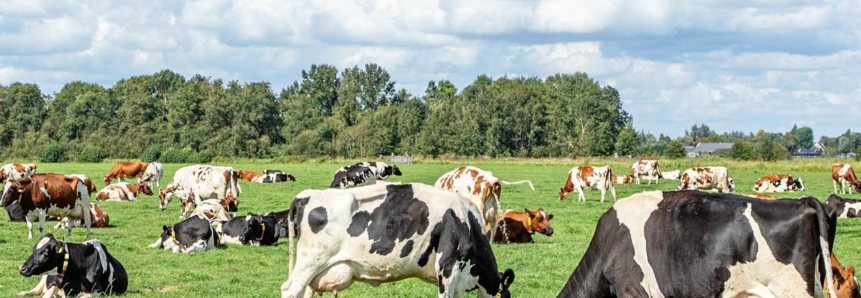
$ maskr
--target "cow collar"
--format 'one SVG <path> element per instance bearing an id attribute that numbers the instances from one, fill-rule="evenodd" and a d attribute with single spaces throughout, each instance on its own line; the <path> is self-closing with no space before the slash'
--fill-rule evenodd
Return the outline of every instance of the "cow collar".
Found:
<path id="1" fill-rule="evenodd" d="M 175 229 L 171 228 L 171 232 L 170 233 L 171 237 L 175 242 L 176 240 L 176 236 Z"/>
<path id="2" fill-rule="evenodd" d="M 58 268 L 58 272 L 56 276 L 59 278 L 63 278 L 68 266 L 70 256 L 68 247 L 67 242 L 63 241 L 58 251 L 58 253 L 63 254 L 63 261 L 62 266 Z"/>
<path id="3" fill-rule="evenodd" d="M 499 289 L 496 295 L 495 294 L 495 298 L 501 298 L 501 296 L 503 289 L 503 284 L 504 283 L 500 282 Z"/>
<path id="4" fill-rule="evenodd" d="M 262 217 L 258 217 L 261 221 L 261 233 L 260 237 L 255 241 L 262 241 L 263 237 L 264 237 L 266 228 L 265 227 L 265 221 L 264 223 Z"/>
<path id="5" fill-rule="evenodd" d="M 22 199 L 23 193 L 19 193 L 19 195 L 17 199 L 17 203 L 20 205 Z"/>

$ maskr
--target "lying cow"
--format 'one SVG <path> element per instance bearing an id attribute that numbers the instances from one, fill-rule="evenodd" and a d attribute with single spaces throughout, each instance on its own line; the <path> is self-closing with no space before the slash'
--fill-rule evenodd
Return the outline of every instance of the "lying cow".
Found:
<path id="1" fill-rule="evenodd" d="M 854 265 L 846 268 L 839 261 L 834 253 L 831 253 L 831 259 L 832 271 L 834 274 L 834 282 L 836 285 L 836 296 L 839 298 L 861 298 L 861 293 L 859 293 L 859 288 L 855 274 L 855 270 Z M 825 288 L 826 292 L 830 292 L 830 288 L 828 283 L 826 283 Z"/>
<path id="2" fill-rule="evenodd" d="M 344 190 L 332 189 L 303 191 L 293 200 L 288 218 L 290 251 L 290 278 L 281 286 L 282 298 L 304 297 L 307 288 L 318 293 L 343 291 L 355 281 L 362 281 L 374 285 L 415 277 L 438 287 L 439 297 L 461 297 L 466 291 L 477 290 L 480 298 L 510 297 L 509 288 L 514 279 L 514 272 L 508 269 L 498 274 L 495 257 L 485 234 L 481 213 L 476 207 L 453 192 L 421 184 L 379 185 Z M 298 237 L 295 253 L 292 239 Z M 293 255 L 298 256 L 294 268 Z"/>
<path id="3" fill-rule="evenodd" d="M 192 216 L 170 227 L 164 225 L 162 235 L 148 248 L 162 248 L 165 250 L 169 250 L 175 253 L 181 252 L 187 254 L 197 253 L 216 248 L 219 243 L 218 235 L 207 219 L 200 216 Z"/>
<path id="4" fill-rule="evenodd" d="M 262 173 L 255 172 L 251 171 L 247 171 L 237 170 L 238 176 L 240 179 L 251 182 L 262 183 L 273 183 L 291 181 L 295 182 L 296 180 L 294 176 L 289 173 L 285 173 L 279 170 L 266 170 Z"/>
<path id="5" fill-rule="evenodd" d="M 28 239 L 33 239 L 33 223 L 38 219 L 40 234 L 42 238 L 46 216 L 69 217 L 76 220 L 82 218 L 87 229 L 87 238 L 90 236 L 91 219 L 89 210 L 91 204 L 88 189 L 77 177 L 54 174 L 35 174 L 30 177 L 20 181 L 10 182 L 5 185 L 3 193 L 0 197 L 0 206 L 7 207 L 12 201 L 17 201 L 26 217 L 29 234 Z M 69 225 L 67 235 L 71 234 L 72 225 Z"/>
<path id="6" fill-rule="evenodd" d="M 350 166 L 346 166 L 341 168 L 336 172 L 332 182 L 330 184 L 329 188 L 339 188 L 343 189 L 375 184 L 377 179 L 376 174 L 369 167 L 361 165 L 354 165 Z"/>
<path id="7" fill-rule="evenodd" d="M 402 174 L 399 168 L 395 165 L 390 166 L 385 163 L 381 162 L 363 162 L 355 164 L 358 165 L 369 167 L 379 180 L 386 180 L 392 175 L 401 176 Z"/>
<path id="8" fill-rule="evenodd" d="M 616 174 L 612 174 L 612 182 L 616 184 L 629 184 L 633 181 L 633 176 L 629 176 Z"/>
<path id="9" fill-rule="evenodd" d="M 804 191 L 805 189 L 801 178 L 794 178 L 791 174 L 781 175 L 772 174 L 764 176 L 756 180 L 753 190 L 758 193 L 788 192 L 793 192 L 797 190 Z"/>
<path id="10" fill-rule="evenodd" d="M 861 200 L 850 199 L 839 197 L 833 193 L 826 201 L 826 208 L 832 216 L 839 218 L 856 218 L 861 217 Z"/>
<path id="11" fill-rule="evenodd" d="M 530 181 L 526 180 L 514 182 L 507 182 L 493 176 L 491 172 L 480 169 L 476 167 L 469 166 L 458 168 L 441 176 L 435 183 L 435 187 L 454 191 L 468 199 L 482 210 L 482 221 L 488 225 L 488 239 L 493 240 L 497 227 L 496 216 L 502 212 L 500 203 L 501 197 L 501 185 L 510 185 L 527 183 L 534 192 L 534 187 Z"/>
<path id="12" fill-rule="evenodd" d="M 236 206 L 239 204 L 239 196 L 241 189 L 237 181 L 239 173 L 231 167 L 226 167 L 202 165 L 194 165 L 180 168 L 165 188 L 159 190 L 159 196 L 160 202 L 159 206 L 161 210 L 165 209 L 174 196 L 182 197 L 183 207 L 181 213 L 181 218 L 193 211 L 192 206 L 199 204 L 202 200 L 211 199 L 225 200 L 229 197 L 233 199 Z"/>
<path id="13" fill-rule="evenodd" d="M 679 187 L 675 190 L 710 190 L 715 189 L 719 193 L 730 192 L 734 192 L 734 183 L 732 179 L 728 177 L 728 170 L 724 167 L 696 167 L 687 170 L 682 174 Z"/>
<path id="14" fill-rule="evenodd" d="M 234 199 L 233 197 L 229 196 L 222 200 L 216 199 L 198 200 L 194 193 L 191 193 L 181 200 L 181 214 L 180 218 L 184 218 L 187 214 L 194 214 L 199 208 L 212 209 L 211 207 L 207 207 L 206 205 L 213 204 L 218 204 L 225 210 L 234 214 L 238 211 L 238 200 Z M 202 210 L 196 214 L 202 214 L 201 211 L 207 218 L 212 219 Z"/>
<path id="15" fill-rule="evenodd" d="M 101 208 L 95 204 L 91 204 L 90 210 L 91 222 L 91 228 L 102 228 L 110 226 L 110 219 L 108 214 Z M 54 226 L 54 229 L 68 229 L 71 220 L 67 217 L 59 218 L 60 222 Z M 75 227 L 79 227 L 84 224 L 82 219 L 78 219 L 73 222 Z"/>
<path id="16" fill-rule="evenodd" d="M 493 241 L 497 243 L 534 243 L 532 236 L 535 232 L 548 236 L 552 236 L 554 231 L 549 222 L 553 218 L 553 214 L 546 214 L 543 208 L 538 208 L 535 212 L 528 209 L 524 209 L 525 213 L 512 210 L 507 210 L 497 217 L 498 227 Z"/>
<path id="17" fill-rule="evenodd" d="M 137 183 L 146 182 L 150 188 L 153 188 L 152 182 L 154 181 L 156 184 L 156 189 L 160 187 L 160 181 L 163 176 L 164 172 L 163 165 L 157 162 L 152 162 L 147 165 L 145 170 L 140 179 L 139 178 Z"/>
<path id="18" fill-rule="evenodd" d="M 224 221 L 228 221 L 230 218 L 228 211 L 231 207 L 231 201 L 223 201 L 215 199 L 208 199 L 210 200 L 205 200 L 198 204 L 194 210 L 191 214 L 191 216 L 200 216 L 205 218 L 212 222 Z M 235 205 L 232 205 L 234 208 L 233 212 L 237 211 L 235 209 Z"/>
<path id="19" fill-rule="evenodd" d="M 633 163 L 632 167 L 631 176 L 636 179 L 637 184 L 640 184 L 640 180 L 642 176 L 646 176 L 649 184 L 654 180 L 656 184 L 658 183 L 660 178 L 659 165 L 656 160 L 639 160 Z"/>
<path id="20" fill-rule="evenodd" d="M 282 235 L 277 226 L 278 220 L 274 214 L 270 213 L 261 216 L 249 213 L 246 217 L 235 217 L 226 222 L 221 223 L 216 227 L 216 231 L 219 235 L 222 244 L 228 243 L 231 244 L 261 246 L 269 246 L 277 244 L 278 240 Z"/>
<path id="21" fill-rule="evenodd" d="M 718 194 L 695 191 L 655 192 L 640 193 L 618 201 L 600 219 L 591 242 L 582 259 L 557 297 L 725 297 L 822 297 L 822 282 L 832 282 L 831 250 L 836 222 L 828 216 L 821 203 L 814 198 L 806 197 L 795 200 L 766 201 L 729 194 Z"/>
<path id="22" fill-rule="evenodd" d="M 832 177 L 834 189 L 834 193 L 837 194 L 837 184 L 840 183 L 841 194 L 846 194 L 847 188 L 850 195 L 851 195 L 853 186 L 857 193 L 861 193 L 861 181 L 858 180 L 850 164 L 835 163 L 832 167 Z"/>
<path id="23" fill-rule="evenodd" d="M 559 197 L 562 200 L 567 197 L 568 193 L 575 191 L 578 193 L 578 202 L 585 202 L 586 200 L 584 193 L 584 189 L 599 189 L 601 192 L 601 202 L 603 203 L 605 199 L 606 191 L 610 190 L 615 202 L 616 194 L 612 182 L 612 171 L 609 166 L 599 167 L 585 166 L 573 167 L 569 172 L 568 177 L 564 185 L 560 190 Z"/>
<path id="24" fill-rule="evenodd" d="M 132 184 L 125 182 L 119 182 L 108 186 L 107 186 L 97 193 L 96 199 L 102 201 L 113 201 L 117 202 L 122 201 L 136 201 L 139 194 L 144 194 L 150 196 L 154 194 L 152 190 L 146 182 L 140 182 L 136 184 Z"/>
<path id="25" fill-rule="evenodd" d="M 34 246 L 31 256 L 19 267 L 19 273 L 26 277 L 42 274 L 56 268 L 57 274 L 44 276 L 36 287 L 30 291 L 18 293 L 17 296 L 33 296 L 52 297 L 56 295 L 77 297 L 89 297 L 93 295 L 108 295 L 125 293 L 128 287 L 128 276 L 122 264 L 113 257 L 102 243 L 97 240 L 92 240 L 82 243 L 69 243 L 57 241 L 52 234 L 48 234 Z"/>
<path id="26" fill-rule="evenodd" d="M 664 172 L 660 172 L 659 178 L 669 180 L 679 180 L 680 176 L 680 171 L 678 170 L 673 170 L 675 171 Z"/>
<path id="27" fill-rule="evenodd" d="M 145 162 L 121 162 L 115 164 L 104 178 L 105 186 L 108 186 L 111 182 L 111 180 L 116 179 L 121 182 L 123 182 L 125 178 L 137 177 L 143 174 L 146 170 L 149 164 Z"/>
<path id="28" fill-rule="evenodd" d="M 8 181 L 19 181 L 27 178 L 35 174 L 37 166 L 34 164 L 24 164 L 13 163 L 9 164 L 6 164 L 0 167 L 0 183 L 5 183 Z"/>

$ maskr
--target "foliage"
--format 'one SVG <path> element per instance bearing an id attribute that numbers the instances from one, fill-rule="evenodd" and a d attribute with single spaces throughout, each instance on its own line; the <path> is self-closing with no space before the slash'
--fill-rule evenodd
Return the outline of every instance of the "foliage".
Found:
<path id="1" fill-rule="evenodd" d="M 152 162 L 157 161 L 160 159 L 161 155 L 161 150 L 158 145 L 153 145 L 144 150 L 140 157 L 141 161 L 148 162 Z"/>
<path id="2" fill-rule="evenodd" d="M 741 160 L 751 160 L 755 159 L 754 150 L 753 146 L 747 141 L 741 140 L 743 141 L 738 141 L 734 143 L 729 153 L 729 157 L 734 159 Z"/>
<path id="3" fill-rule="evenodd" d="M 215 158 L 215 154 L 213 153 L 209 150 L 204 150 L 202 151 L 201 151 L 191 155 L 188 162 L 192 163 L 205 164 L 210 162 Z"/>
<path id="4" fill-rule="evenodd" d="M 89 163 L 100 163 L 103 159 L 107 157 L 107 154 L 101 149 L 97 147 L 91 146 L 87 146 L 84 150 L 80 152 L 76 158 L 78 162 Z"/>
<path id="5" fill-rule="evenodd" d="M 54 143 L 49 145 L 42 150 L 40 161 L 43 162 L 52 163 L 61 162 L 66 160 L 66 148 L 62 144 L 58 143 Z"/>
<path id="6" fill-rule="evenodd" d="M 194 152 L 189 148 L 182 149 L 174 148 L 170 148 L 164 152 L 161 156 L 159 160 L 163 163 L 184 163 L 195 162 L 192 160 Z"/>
<path id="7" fill-rule="evenodd" d="M 625 156 L 632 155 L 637 146 L 637 142 L 638 142 L 636 133 L 631 125 L 629 125 L 620 133 L 617 139 L 615 146 L 616 153 L 621 156 Z"/>
<path id="8" fill-rule="evenodd" d="M 678 141 L 671 141 L 668 146 L 665 152 L 664 156 L 668 158 L 682 158 L 686 156 L 686 151 L 683 145 Z"/>

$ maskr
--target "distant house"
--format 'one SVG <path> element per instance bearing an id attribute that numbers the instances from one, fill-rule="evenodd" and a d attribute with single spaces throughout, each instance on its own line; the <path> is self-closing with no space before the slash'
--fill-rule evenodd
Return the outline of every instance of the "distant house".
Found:
<path id="1" fill-rule="evenodd" d="M 732 147 L 733 143 L 698 143 L 696 146 L 691 148 L 688 152 L 688 157 L 711 156 L 717 154 L 723 154 L 729 152 Z"/>
<path id="2" fill-rule="evenodd" d="M 821 157 L 824 152 L 826 147 L 822 144 L 818 142 L 814 144 L 813 148 L 809 149 L 800 149 L 795 152 L 791 153 L 792 158 L 806 158 Z"/>

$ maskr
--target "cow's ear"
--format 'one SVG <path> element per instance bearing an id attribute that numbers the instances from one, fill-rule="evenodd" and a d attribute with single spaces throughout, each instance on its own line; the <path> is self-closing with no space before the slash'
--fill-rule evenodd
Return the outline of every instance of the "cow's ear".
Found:
<path id="1" fill-rule="evenodd" d="M 504 273 L 502 274 L 501 279 L 501 285 L 504 289 L 508 289 L 513 282 L 515 278 L 515 276 L 514 271 L 510 269 L 506 269 Z"/>
<path id="2" fill-rule="evenodd" d="M 524 211 L 528 214 L 529 214 L 530 217 L 532 217 L 532 213 L 534 213 L 527 208 L 524 208 Z"/>
<path id="3" fill-rule="evenodd" d="M 553 214 L 548 214 L 547 221 L 548 219 L 548 221 L 553 219 Z"/>
<path id="4" fill-rule="evenodd" d="M 169 232 L 169 228 L 165 225 L 163 225 L 163 231 L 165 232 Z"/>
<path id="5" fill-rule="evenodd" d="M 855 267 L 853 266 L 848 267 L 847 269 L 852 276 L 855 276 Z"/>

